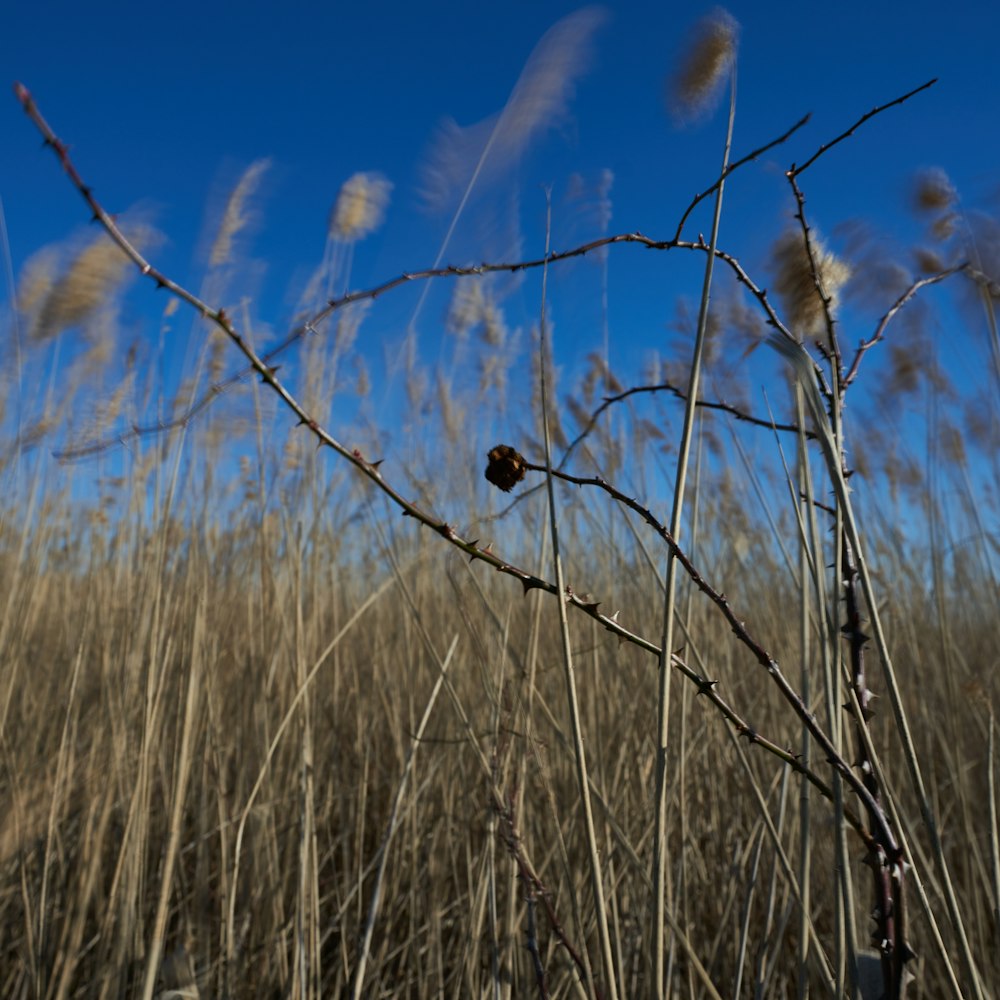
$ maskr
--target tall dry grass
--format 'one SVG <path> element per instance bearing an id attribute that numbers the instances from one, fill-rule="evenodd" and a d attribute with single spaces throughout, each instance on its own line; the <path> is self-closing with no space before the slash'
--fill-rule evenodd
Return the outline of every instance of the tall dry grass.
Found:
<path id="1" fill-rule="evenodd" d="M 659 366 L 645 386 L 597 356 L 575 384 L 557 383 L 544 321 L 530 339 L 513 336 L 487 283 L 455 286 L 453 357 L 433 369 L 410 357 L 404 456 L 373 466 L 386 440 L 362 401 L 354 426 L 337 423 L 336 396 L 363 366 L 349 315 L 339 326 L 315 320 L 291 375 L 312 424 L 294 429 L 271 393 L 283 374 L 223 382 L 225 338 L 207 344 L 175 399 L 157 403 L 123 346 L 115 315 L 120 276 L 110 243 L 40 258 L 26 273 L 14 335 L 23 333 L 23 378 L 49 386 L 4 423 L 0 617 L 0 783 L 8 806 L 0 822 L 0 991 L 8 997 L 131 996 L 879 996 L 883 971 L 869 953 L 877 824 L 819 749 L 809 718 L 872 786 L 909 861 L 896 902 L 917 959 L 906 963 L 909 996 L 989 996 L 1000 979 L 1000 862 L 995 807 L 997 385 L 987 377 L 976 405 L 967 407 L 914 321 L 909 352 L 891 359 L 894 399 L 922 400 L 920 449 L 905 448 L 878 389 L 855 411 L 810 414 L 807 379 L 783 393 L 787 371 L 774 355 L 776 415 L 818 436 L 772 431 L 735 376 L 759 301 L 706 285 L 700 328 L 703 395 L 728 408 L 690 407 L 686 444 L 680 437 L 685 379 Z M 688 464 L 682 549 L 798 691 L 805 715 L 796 712 L 715 605 L 683 572 L 667 584 L 663 537 L 594 480 L 581 487 L 546 475 L 545 468 L 612 482 L 665 524 L 679 445 Z M 773 250 L 778 307 L 833 355 L 843 265 L 814 240 L 811 267 L 798 227 Z M 934 274 L 954 277 L 987 317 L 968 315 L 968 342 L 988 360 L 995 335 L 988 261 L 954 274 L 967 248 L 951 187 L 934 174 L 917 185 L 917 203 L 936 237 Z M 567 585 L 565 633 L 541 581 L 495 573 L 486 556 L 548 578 L 555 523 Z M 845 361 L 838 391 L 865 394 L 866 367 L 893 335 L 877 321 L 908 286 L 877 305 L 860 365 Z M 500 429 L 522 453 L 511 498 L 491 488 L 481 472 Z M 306 299 L 347 282 L 351 261 L 334 228 Z M 256 173 L 233 193 L 210 263 L 225 268 Z M 382 481 L 448 522 L 429 531 L 401 513 Z M 355 469 L 307 435 L 329 425 L 358 448 Z M 663 697 L 654 642 L 665 632 L 675 681 Z M 216 325 L 254 344 L 249 314 L 230 310 Z M 537 415 L 542 374 L 549 378 L 547 447 Z M 860 632 L 876 620 L 892 669 Z M 656 855 L 663 863 L 661 913 L 651 907 Z M 356 178 L 344 211 L 366 219 Z M 50 451 L 88 455 L 56 473 Z M 589 790 L 593 833 L 581 819 L 581 780 Z M 859 471 L 845 489 L 840 448 Z"/>

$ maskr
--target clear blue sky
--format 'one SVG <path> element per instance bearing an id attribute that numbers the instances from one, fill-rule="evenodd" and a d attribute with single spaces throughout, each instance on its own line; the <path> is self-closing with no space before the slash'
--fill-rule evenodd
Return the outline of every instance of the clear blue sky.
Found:
<path id="1" fill-rule="evenodd" d="M 247 165 L 264 156 L 273 162 L 262 188 L 261 223 L 249 256 L 269 262 L 253 279 L 261 318 L 279 332 L 289 313 L 289 290 L 322 256 L 327 214 L 342 182 L 356 170 L 379 170 L 395 184 L 385 226 L 357 248 L 350 284 L 361 287 L 433 263 L 450 217 L 428 215 L 420 206 L 421 169 L 442 118 L 467 126 L 500 111 L 534 47 L 553 23 L 581 6 L 567 2 L 447 3 L 179 3 L 165 6 L 96 2 L 8 4 L 1 21 L 0 60 L 8 81 L 22 80 L 110 211 L 142 205 L 169 239 L 155 254 L 165 270 L 197 287 L 204 263 L 206 218 Z M 742 28 L 735 153 L 745 153 L 812 111 L 813 121 L 795 141 L 739 175 L 728 190 L 721 241 L 754 268 L 763 261 L 791 206 L 781 168 L 807 155 L 865 111 L 935 76 L 941 80 L 931 91 L 877 119 L 808 175 L 809 210 L 826 234 L 853 218 L 866 218 L 905 241 L 919 232 L 908 210 L 908 182 L 917 168 L 941 165 L 969 204 L 996 199 L 1000 186 L 1000 131 L 997 127 L 995 49 L 1000 33 L 1000 5 L 983 1 L 945 6 L 926 2 L 807 5 L 783 1 L 729 3 Z M 445 259 L 455 263 L 482 258 L 504 212 L 517 216 L 525 255 L 536 256 L 544 240 L 542 185 L 552 185 L 558 216 L 552 243 L 559 249 L 598 233 L 597 227 L 559 212 L 573 173 L 593 184 L 605 168 L 614 172 L 612 231 L 636 230 L 666 238 L 691 197 L 716 175 L 724 123 L 721 113 L 696 127 L 677 130 L 664 112 L 663 83 L 676 64 L 685 32 L 711 5 L 654 2 L 613 4 L 592 37 L 592 54 L 557 127 L 542 132 L 469 214 Z M 7 88 L 0 100 L 0 187 L 15 273 L 33 250 L 65 236 L 85 220 L 85 210 Z M 622 246 L 611 257 L 612 356 L 636 373 L 650 347 L 665 349 L 677 295 L 698 296 L 697 269 Z M 569 351 L 573 329 L 596 342 L 598 320 L 592 282 L 577 317 L 572 302 L 556 305 L 557 350 Z M 372 322 L 371 336 L 391 338 L 415 303 L 404 295 Z M 427 307 L 420 322 L 428 358 L 436 355 L 443 304 Z M 537 290 L 524 292 L 526 315 L 537 306 Z M 704 212 L 687 232 L 709 228 Z M 595 273 L 582 263 L 567 276 Z"/>

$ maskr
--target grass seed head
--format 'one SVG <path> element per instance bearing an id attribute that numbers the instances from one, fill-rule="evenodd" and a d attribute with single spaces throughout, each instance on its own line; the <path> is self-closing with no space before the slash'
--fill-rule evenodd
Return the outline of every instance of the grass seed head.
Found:
<path id="1" fill-rule="evenodd" d="M 31 340 L 45 341 L 69 328 L 83 325 L 114 292 L 125 278 L 129 264 L 128 259 L 119 247 L 105 236 L 100 236 L 84 247 L 74 258 L 61 276 L 48 286 L 47 292 L 41 300 L 31 328 Z M 138 240 L 129 233 L 134 243 L 141 242 L 142 234 Z"/>
<path id="2" fill-rule="evenodd" d="M 678 123 L 702 117 L 710 110 L 726 75 L 735 61 L 738 44 L 739 24 L 727 10 L 716 8 L 697 23 L 690 36 L 679 70 L 669 79 L 667 87 L 667 102 L 672 116 Z"/>
<path id="3" fill-rule="evenodd" d="M 252 216 L 249 210 L 249 204 L 260 183 L 262 177 L 271 164 L 269 159 L 261 159 L 254 162 L 243 174 L 228 198 L 221 222 L 209 255 L 209 267 L 215 267 L 231 260 L 234 238 L 251 223 Z"/>
<path id="4" fill-rule="evenodd" d="M 950 210 L 958 198 L 955 189 L 945 171 L 940 168 L 930 168 L 920 172 L 915 179 L 913 190 L 913 205 L 920 213 L 936 213 Z"/>
<path id="5" fill-rule="evenodd" d="M 365 237 L 378 228 L 383 221 L 393 184 L 380 174 L 359 172 L 351 176 L 342 187 L 330 215 L 329 232 L 331 238 L 347 242 L 354 242 Z"/>
<path id="6" fill-rule="evenodd" d="M 822 300 L 817 289 L 804 239 L 799 229 L 789 228 L 779 239 L 773 248 L 774 287 L 784 306 L 787 321 L 793 331 L 800 337 L 817 334 L 822 329 L 825 319 Z M 827 249 L 814 231 L 811 236 L 816 273 L 825 294 L 830 300 L 830 312 L 835 312 L 841 290 L 851 275 L 850 267 Z"/>

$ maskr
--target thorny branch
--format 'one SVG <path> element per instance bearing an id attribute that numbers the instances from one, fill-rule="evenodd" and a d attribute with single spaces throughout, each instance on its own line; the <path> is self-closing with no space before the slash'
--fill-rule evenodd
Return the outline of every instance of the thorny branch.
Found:
<path id="1" fill-rule="evenodd" d="M 893 107 L 901 104 L 937 83 L 936 77 L 890 102 L 875 107 L 863 115 L 845 131 L 830 141 L 821 145 L 815 153 L 800 166 L 792 165 L 790 173 L 793 177 L 797 177 L 810 167 L 822 156 L 832 148 L 852 135 L 866 122 L 877 115 Z"/>
<path id="2" fill-rule="evenodd" d="M 969 271 L 968 263 L 962 263 L 934 275 L 915 281 L 893 304 L 879 321 L 873 335 L 860 343 L 850 368 L 844 378 L 843 385 L 845 389 L 855 380 L 864 354 L 884 338 L 886 328 L 895 315 L 913 298 L 920 289 L 940 282 L 957 273 Z"/>
<path id="3" fill-rule="evenodd" d="M 656 240 L 637 232 L 603 237 L 545 257 L 523 261 L 422 269 L 402 274 L 367 289 L 357 290 L 330 300 L 322 310 L 292 330 L 273 347 L 258 358 L 269 369 L 282 354 L 308 334 L 316 334 L 333 313 L 354 302 L 373 300 L 409 282 L 448 277 L 480 276 L 491 273 L 513 273 L 588 254 L 594 250 L 619 243 L 634 243 L 655 250 L 681 249 L 709 251 L 703 239 L 690 243 L 679 239 L 685 223 L 696 206 L 717 189 L 718 185 L 736 170 L 783 143 L 810 120 L 808 114 L 781 135 L 734 162 L 714 184 L 696 196 L 685 211 L 671 240 Z M 92 457 L 137 438 L 184 427 L 228 390 L 247 379 L 257 369 L 251 362 L 227 378 L 212 384 L 205 393 L 173 418 L 149 424 L 134 423 L 128 430 L 77 446 L 55 451 L 55 458 L 65 462 Z M 72 164 L 67 150 L 45 122 L 26 87 L 15 84 L 16 96 L 59 158 L 63 168 L 87 202 L 94 219 L 106 226 L 113 221 L 99 204 Z M 802 198 L 794 179 L 832 147 L 855 132 L 866 121 L 885 110 L 902 103 L 935 83 L 934 79 L 895 100 L 870 110 L 838 137 L 822 145 L 800 168 L 793 165 L 787 173 L 798 199 Z M 785 336 L 792 336 L 769 303 L 766 290 L 756 286 L 734 256 L 717 249 L 716 255 L 728 265 L 736 278 L 755 297 L 766 315 L 768 324 Z M 861 354 L 883 337 L 887 324 L 918 288 L 941 280 L 961 267 L 918 282 L 884 316 L 875 335 L 858 353 L 842 387 L 846 388 L 856 375 Z M 698 405 L 732 413 L 738 419 L 772 428 L 772 422 L 746 415 L 725 404 L 699 401 Z M 144 274 L 152 273 L 144 259 L 135 250 L 130 251 L 119 243 Z M 815 264 L 802 211 L 804 198 L 798 208 L 815 276 Z M 209 318 L 207 306 L 186 293 L 182 297 Z M 177 295 L 181 290 L 162 276 L 157 284 Z M 822 371 L 817 366 L 816 373 L 822 393 L 829 398 Z M 561 465 L 590 427 L 568 448 Z M 657 387 L 637 387 L 629 392 L 656 391 Z M 778 430 L 792 430 L 792 425 L 777 425 Z M 604 404 L 593 414 L 592 421 L 604 410 Z M 823 297 L 824 308 L 828 309 L 829 300 Z M 665 387 L 680 397 L 677 390 Z"/>
<path id="4" fill-rule="evenodd" d="M 67 149 L 42 116 L 27 89 L 18 83 L 15 88 L 18 98 L 103 228 L 144 276 L 195 308 L 199 314 L 219 327 L 249 360 L 248 369 L 262 378 L 321 444 L 331 448 L 389 497 L 404 513 L 431 529 L 474 560 L 479 560 L 520 581 L 526 593 L 534 588 L 556 595 L 556 585 L 500 558 L 489 544 L 481 548 L 478 539 L 463 539 L 453 527 L 409 501 L 385 479 L 379 469 L 382 461 L 368 461 L 358 449 L 349 449 L 318 424 L 277 377 L 277 370 L 258 354 L 237 329 L 223 308 L 215 309 L 156 269 L 126 238 L 111 215 L 98 202 L 73 165 Z M 304 329 L 314 326 L 347 302 L 375 297 L 406 281 L 438 275 L 482 274 L 491 271 L 522 269 L 586 253 L 599 246 L 622 242 L 635 242 L 656 249 L 680 248 L 706 251 L 705 242 L 656 242 L 637 233 L 605 238 L 539 260 L 503 265 L 484 265 L 474 268 L 446 268 L 404 275 L 363 292 L 353 293 L 333 302 Z M 805 776 L 827 798 L 832 799 L 832 791 L 794 753 L 768 741 L 747 724 L 717 695 L 716 682 L 702 678 L 674 655 L 670 661 L 752 742 L 760 745 Z M 749 635 L 724 598 L 706 585 L 677 544 L 665 534 L 665 540 L 672 546 L 687 571 L 719 605 L 736 632 L 793 699 L 797 698 L 771 657 Z M 613 616 L 601 613 L 599 602 L 579 596 L 568 587 L 563 599 L 601 624 L 608 631 L 658 657 L 660 650 L 655 644 L 620 624 L 617 611 Z M 873 806 L 862 783 L 853 774 L 846 762 L 839 758 L 813 716 L 799 703 L 809 726 L 815 727 L 819 744 L 830 751 L 830 763 L 841 772 L 869 809 Z M 778 330 L 789 336 L 766 298 L 766 292 L 757 287 L 734 258 L 720 251 L 718 255 L 756 296 Z M 618 493 L 616 498 L 632 507 L 656 529 L 656 519 L 632 500 Z M 872 841 L 859 819 L 848 812 L 847 820 L 867 845 Z M 599 479 L 592 483 L 613 490 Z M 585 482 L 562 474 L 568 481 Z"/>
<path id="5" fill-rule="evenodd" d="M 717 606 L 738 639 L 754 656 L 769 674 L 781 693 L 822 749 L 828 761 L 858 796 L 874 821 L 879 834 L 890 846 L 889 853 L 895 855 L 894 860 L 900 860 L 900 851 L 885 812 L 847 762 L 839 753 L 808 707 L 782 673 L 780 666 L 752 634 L 744 621 L 736 615 L 727 597 L 709 584 L 663 524 L 647 508 L 600 477 L 579 477 L 553 469 L 552 475 L 575 485 L 597 487 L 641 517 L 660 537 L 670 549 L 693 583 Z M 760 742 L 760 736 L 742 721 L 726 715 L 737 731 L 752 743 Z M 716 682 L 698 678 L 696 682 L 700 693 L 710 695 Z M 798 771 L 797 759 L 789 750 L 775 754 Z M 545 473 L 545 467 L 524 461 L 524 468 Z M 871 849 L 875 841 L 865 832 L 861 837 Z M 691 680 L 696 680 L 689 668 L 680 671 Z"/>
<path id="6" fill-rule="evenodd" d="M 681 401 L 686 401 L 687 395 L 682 389 L 670 383 L 659 384 L 635 386 L 614 395 L 605 397 L 602 402 L 591 414 L 585 427 L 568 445 L 558 466 L 560 469 L 564 467 L 570 455 L 595 427 L 601 415 L 611 406 L 638 394 L 668 392 Z M 736 420 L 769 429 L 783 432 L 798 433 L 800 429 L 796 424 L 777 423 L 765 418 L 754 416 L 735 406 L 722 401 L 698 400 L 695 405 L 699 408 L 724 412 L 734 416 Z M 804 433 L 809 440 L 815 439 L 816 435 L 813 431 L 807 429 Z"/>
<path id="7" fill-rule="evenodd" d="M 358 290 L 330 300 L 325 308 L 292 331 L 269 351 L 258 356 L 260 363 L 268 368 L 286 350 L 309 333 L 316 334 L 323 323 L 336 311 L 353 303 L 376 299 L 394 289 L 411 282 L 440 278 L 481 276 L 493 273 L 513 273 L 539 268 L 546 264 L 583 256 L 602 247 L 619 244 L 635 244 L 653 250 L 679 249 L 706 252 L 710 249 L 706 241 L 656 240 L 638 232 L 601 237 L 565 251 L 554 251 L 546 256 L 523 261 L 434 268 L 404 273 L 367 289 Z M 101 223 L 144 275 L 154 278 L 158 284 L 199 310 L 205 319 L 213 319 L 212 310 L 203 302 L 154 270 L 136 250 L 110 231 L 114 220 L 97 203 L 90 188 L 85 186 L 69 160 L 66 148 L 56 137 L 39 113 L 29 93 L 22 87 L 18 94 L 26 111 L 44 135 L 47 129 L 53 138 L 46 140 L 62 161 L 64 168 L 91 208 L 95 220 Z M 175 419 L 147 427 L 135 425 L 126 433 L 113 435 L 87 445 L 58 452 L 56 457 L 62 460 L 73 460 L 97 454 L 147 433 L 161 432 L 183 426 L 221 394 L 259 369 L 251 363 L 226 380 L 213 384 L 200 399 Z M 767 298 L 767 292 L 756 285 L 736 258 L 719 249 L 715 255 L 727 264 L 737 280 L 756 298 L 767 318 L 767 323 L 783 336 L 792 337 Z M 817 378 L 823 377 L 817 367 Z"/>
<path id="8" fill-rule="evenodd" d="M 779 337 L 795 340 L 769 302 L 766 289 L 757 286 L 734 256 L 711 247 L 700 237 L 694 242 L 679 239 L 691 211 L 736 169 L 783 142 L 806 123 L 806 117 L 777 139 L 732 164 L 713 186 L 695 197 L 682 217 L 672 240 L 656 240 L 637 232 L 608 236 L 533 260 L 462 267 L 452 266 L 405 273 L 378 285 L 330 300 L 312 319 L 294 329 L 273 349 L 259 356 L 221 308 L 215 309 L 153 267 L 124 235 L 79 175 L 63 142 L 51 130 L 25 87 L 15 84 L 16 95 L 102 227 L 140 271 L 219 327 L 245 355 L 249 364 L 227 380 L 213 384 L 205 394 L 172 420 L 146 426 L 135 424 L 128 433 L 60 453 L 63 460 L 93 454 L 134 437 L 184 426 L 231 386 L 255 373 L 261 377 L 320 442 L 351 463 L 401 509 L 466 553 L 521 581 L 526 592 L 535 588 L 557 595 L 557 585 L 499 559 L 490 546 L 460 537 L 454 528 L 407 500 L 381 476 L 378 463 L 367 460 L 357 449 L 349 450 L 313 419 L 277 377 L 274 359 L 308 333 L 314 333 L 337 310 L 354 302 L 373 299 L 414 280 L 521 271 L 584 255 L 596 249 L 620 243 L 632 243 L 658 250 L 681 249 L 715 254 L 755 299 Z M 901 995 L 902 967 L 911 955 L 905 943 L 903 900 L 904 855 L 881 804 L 879 786 L 868 769 L 859 777 L 835 748 L 806 705 L 785 678 L 779 666 L 736 616 L 725 596 L 710 586 L 651 512 L 601 479 L 575 477 L 555 469 L 552 474 L 579 485 L 597 486 L 644 518 L 668 545 L 694 583 L 714 602 L 738 638 L 754 655 L 826 755 L 828 762 L 860 799 L 868 815 L 872 833 L 850 809 L 843 815 L 867 846 L 875 877 L 886 985 L 894 995 Z M 823 304 L 828 343 L 815 345 L 832 370 L 829 386 L 822 365 L 811 362 L 817 388 L 832 411 L 840 412 L 845 391 L 856 378 L 864 354 L 883 339 L 888 325 L 901 308 L 921 289 L 963 270 L 975 280 L 982 278 L 965 263 L 914 282 L 884 314 L 871 337 L 861 342 L 846 373 L 825 288 L 805 212 L 805 197 L 796 179 L 823 155 L 876 115 L 907 100 L 936 83 L 932 80 L 889 103 L 873 108 L 837 137 L 823 145 L 799 167 L 793 164 L 786 174 L 794 196 L 815 289 Z M 716 682 L 701 677 L 673 653 L 669 663 L 691 680 L 737 731 L 787 763 L 832 800 L 832 791 L 797 755 L 766 740 L 734 712 L 716 692 Z M 619 625 L 618 615 L 604 616 L 593 599 L 577 597 L 568 586 L 561 597 L 617 636 L 657 655 L 659 651 L 651 642 Z M 865 688 L 862 650 L 866 638 L 860 629 L 856 604 L 848 609 L 856 694 L 861 710 L 858 727 L 864 731 Z M 684 398 L 674 386 L 639 386 L 604 400 L 581 435 L 568 447 L 563 463 L 608 406 L 641 392 L 668 391 Z M 775 425 L 725 404 L 700 401 L 697 405 L 729 412 L 741 420 L 770 427 Z M 537 885 L 544 906 L 549 903 L 542 887 Z M 546 471 L 527 462 L 525 468 Z M 796 430 L 780 424 L 775 429 Z"/>
<path id="9" fill-rule="evenodd" d="M 895 1000 L 905 995 L 904 965 L 913 957 L 906 940 L 904 893 L 905 854 L 889 826 L 881 800 L 881 791 L 866 742 L 869 698 L 863 652 L 868 638 L 863 631 L 856 587 L 858 574 L 854 553 L 845 534 L 837 540 L 841 548 L 842 580 L 847 616 L 843 631 L 850 641 L 851 687 L 858 705 L 855 718 L 858 741 L 858 764 L 868 797 L 864 801 L 875 842 L 866 858 L 872 869 L 876 902 L 873 913 L 877 929 L 874 937 L 881 956 L 885 997 Z M 786 173 L 796 206 L 795 216 L 801 228 L 813 286 L 821 302 L 825 323 L 826 343 L 817 345 L 829 365 L 832 392 L 823 393 L 837 453 L 829 459 L 840 466 L 830 474 L 847 476 L 841 432 L 845 391 L 857 373 L 863 354 L 882 339 L 888 322 L 920 287 L 943 279 L 948 273 L 914 283 L 891 307 L 880 322 L 873 336 L 859 346 L 849 373 L 845 367 L 832 306 L 805 211 L 805 197 L 797 178 L 827 151 L 851 135 L 875 115 L 900 104 L 936 83 L 933 79 L 892 102 L 873 108 L 835 139 L 821 146 L 802 166 L 793 165 Z"/>
<path id="10" fill-rule="evenodd" d="M 807 114 L 780 136 L 730 164 L 713 184 L 704 191 L 696 195 L 681 217 L 674 234 L 675 242 L 680 239 L 684 226 L 691 214 L 700 202 L 711 196 L 728 177 L 739 168 L 787 141 L 794 133 L 807 124 L 812 115 Z"/>

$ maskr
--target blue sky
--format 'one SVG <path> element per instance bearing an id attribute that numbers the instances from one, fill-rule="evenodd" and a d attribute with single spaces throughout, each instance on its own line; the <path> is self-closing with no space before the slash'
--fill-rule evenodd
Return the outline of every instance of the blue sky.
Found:
<path id="1" fill-rule="evenodd" d="M 204 269 L 208 227 L 230 187 L 251 162 L 270 158 L 245 276 L 261 323 L 281 332 L 298 288 L 323 254 L 327 215 L 342 182 L 357 170 L 380 171 L 395 185 L 386 224 L 356 248 L 349 283 L 358 288 L 434 262 L 451 216 L 428 214 L 420 204 L 421 174 L 443 118 L 468 126 L 501 110 L 538 40 L 557 20 L 581 8 L 575 3 L 431 4 L 178 3 L 169 8 L 98 2 L 7 5 L 0 37 L 0 66 L 31 89 L 45 116 L 70 147 L 78 167 L 111 211 L 138 206 L 168 238 L 154 255 L 165 271 L 197 288 Z M 808 7 L 785 1 L 728 4 L 741 27 L 735 154 L 743 154 L 781 132 L 808 111 L 814 118 L 795 140 L 735 177 L 728 191 L 720 242 L 753 268 L 761 268 L 791 209 L 783 167 L 808 155 L 865 111 L 937 76 L 941 82 L 908 104 L 879 117 L 818 164 L 806 178 L 810 214 L 835 245 L 843 223 L 861 218 L 873 224 L 887 248 L 913 241 L 921 232 L 909 209 L 910 180 L 918 167 L 943 166 L 968 204 L 994 203 L 1000 189 L 1000 135 L 996 117 L 995 46 L 1000 30 L 997 4 L 856 3 Z M 721 112 L 691 128 L 676 129 L 664 111 L 664 80 L 678 64 L 686 31 L 711 5 L 636 3 L 607 6 L 564 114 L 495 179 L 464 218 L 444 261 L 477 261 L 505 243 L 505 223 L 515 221 L 525 256 L 536 256 L 544 243 L 544 186 L 552 186 L 555 209 L 554 247 L 563 248 L 600 233 L 593 217 L 573 217 L 565 201 L 574 173 L 593 186 L 604 169 L 613 171 L 611 231 L 640 230 L 656 238 L 669 236 L 686 204 L 716 175 L 724 124 Z M 14 271 L 40 246 L 63 238 L 85 222 L 85 210 L 9 91 L 0 102 L 0 186 Z M 633 382 L 650 350 L 667 351 L 677 296 L 698 297 L 700 265 L 621 246 L 612 252 L 610 268 L 612 359 Z M 569 364 L 575 351 L 599 341 L 599 310 L 594 266 L 582 261 L 552 277 L 557 353 Z M 418 293 L 409 289 L 374 312 L 368 329 L 372 344 L 393 345 L 414 309 Z M 426 303 L 419 324 L 423 357 L 437 357 L 447 292 Z M 506 304 L 512 322 L 529 321 L 537 309 L 537 285 L 525 282 Z M 688 233 L 709 229 L 706 210 L 692 220 Z"/>

